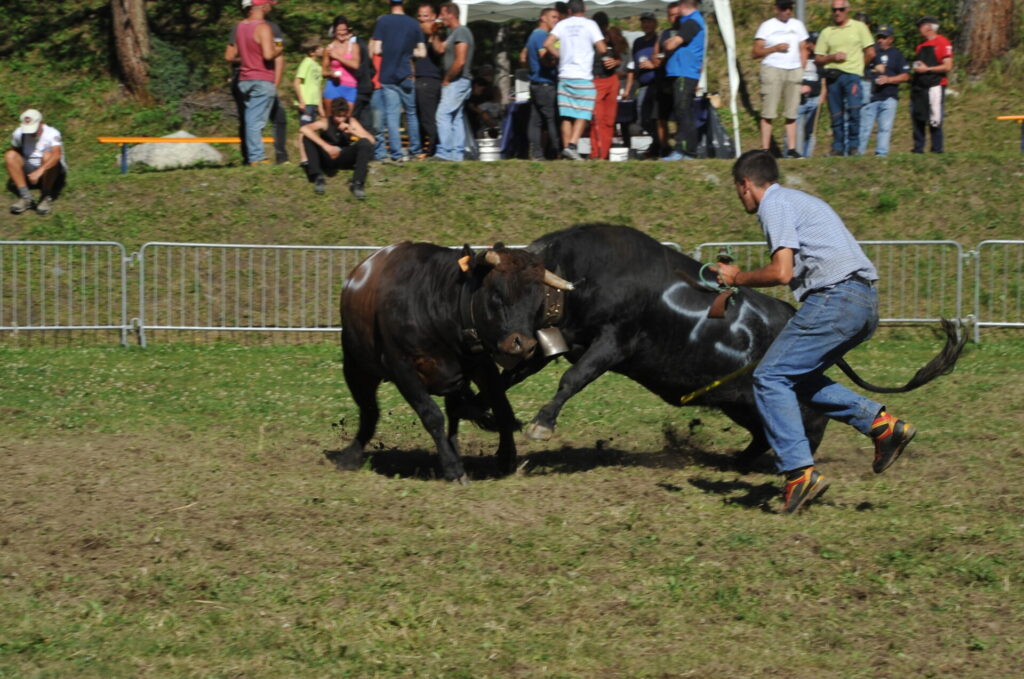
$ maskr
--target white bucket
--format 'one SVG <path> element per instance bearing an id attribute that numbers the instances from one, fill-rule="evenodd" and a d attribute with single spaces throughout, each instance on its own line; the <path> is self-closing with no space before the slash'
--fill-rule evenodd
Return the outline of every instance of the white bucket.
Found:
<path id="1" fill-rule="evenodd" d="M 500 140 L 492 138 L 487 137 L 476 139 L 477 146 L 480 151 L 489 150 L 496 150 L 500 148 Z"/>
<path id="2" fill-rule="evenodd" d="M 609 149 L 609 162 L 622 162 L 628 160 L 629 156 L 629 148 L 622 146 L 618 147 L 614 146 Z"/>
<path id="3" fill-rule="evenodd" d="M 500 149 L 496 148 L 492 149 L 488 149 L 480 148 L 479 153 L 479 160 L 488 162 L 501 160 L 501 154 Z"/>

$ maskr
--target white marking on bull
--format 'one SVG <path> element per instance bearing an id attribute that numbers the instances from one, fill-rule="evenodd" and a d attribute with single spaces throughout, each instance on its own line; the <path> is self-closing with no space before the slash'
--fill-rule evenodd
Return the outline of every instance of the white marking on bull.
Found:
<path id="1" fill-rule="evenodd" d="M 766 324 L 767 320 L 761 311 L 748 304 L 742 304 L 738 315 L 725 329 L 726 333 L 713 343 L 714 350 L 733 361 L 747 363 L 750 358 L 750 353 L 753 343 L 753 335 L 747 322 L 748 318 L 753 315 Z M 712 322 L 721 323 L 722 319 L 708 319 L 708 307 L 692 309 L 683 306 L 673 298 L 681 288 L 691 290 L 689 284 L 682 282 L 675 282 L 661 294 L 661 301 L 672 311 L 682 316 L 696 321 L 687 340 L 691 343 L 697 343 L 706 323 Z M 746 346 L 743 350 L 735 349 L 735 345 Z M 720 326 L 716 326 L 715 332 L 720 332 Z"/>
<path id="2" fill-rule="evenodd" d="M 355 290 L 360 289 L 370 277 L 374 266 L 373 260 L 380 256 L 385 256 L 397 246 L 390 245 L 378 250 L 365 260 L 354 270 L 349 278 L 345 283 L 345 287 Z"/>

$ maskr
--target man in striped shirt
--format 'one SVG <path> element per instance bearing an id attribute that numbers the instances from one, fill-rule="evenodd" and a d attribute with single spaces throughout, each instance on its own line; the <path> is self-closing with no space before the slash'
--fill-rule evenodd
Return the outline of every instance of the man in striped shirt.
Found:
<path id="1" fill-rule="evenodd" d="M 766 352 L 754 372 L 754 395 L 769 441 L 778 459 L 778 470 L 786 476 L 783 512 L 792 514 L 825 491 L 829 482 L 816 470 L 801 416 L 801 404 L 847 424 L 875 440 L 874 472 L 881 473 L 896 460 L 916 433 L 915 427 L 886 413 L 884 405 L 862 396 L 823 375 L 843 355 L 872 336 L 878 324 L 877 271 L 840 218 L 825 201 L 804 192 L 780 186 L 777 163 L 767 150 L 746 151 L 732 167 L 738 197 L 748 213 L 757 214 L 771 251 L 771 263 L 759 269 L 744 272 L 732 264 L 716 264 L 720 284 L 765 287 L 787 284 L 802 304 Z"/>

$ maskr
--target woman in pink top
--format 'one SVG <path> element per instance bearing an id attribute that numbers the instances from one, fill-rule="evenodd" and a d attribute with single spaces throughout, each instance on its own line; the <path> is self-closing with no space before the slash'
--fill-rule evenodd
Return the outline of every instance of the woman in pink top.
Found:
<path id="1" fill-rule="evenodd" d="M 333 39 L 324 52 L 322 63 L 326 83 L 323 95 L 325 110 L 330 110 L 330 101 L 339 97 L 345 98 L 351 105 L 355 103 L 357 91 L 357 73 L 360 63 L 360 52 L 354 35 L 350 32 L 348 20 L 343 16 L 337 16 L 333 23 Z"/>

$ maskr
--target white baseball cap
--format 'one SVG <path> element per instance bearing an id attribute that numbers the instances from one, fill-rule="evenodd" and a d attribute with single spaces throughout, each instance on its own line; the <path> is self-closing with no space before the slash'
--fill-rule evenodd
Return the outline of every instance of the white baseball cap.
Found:
<path id="1" fill-rule="evenodd" d="M 42 115 L 37 109 L 28 109 L 21 114 L 19 118 L 21 124 L 19 129 L 22 134 L 36 134 L 42 120 Z"/>

